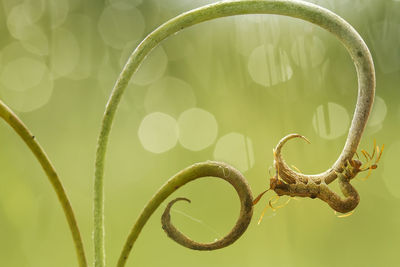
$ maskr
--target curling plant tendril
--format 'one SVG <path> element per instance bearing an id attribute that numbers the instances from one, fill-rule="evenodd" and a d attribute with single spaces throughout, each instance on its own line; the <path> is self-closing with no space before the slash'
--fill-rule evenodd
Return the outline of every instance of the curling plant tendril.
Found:
<path id="1" fill-rule="evenodd" d="M 358 95 L 354 115 L 343 150 L 334 164 L 325 172 L 315 175 L 307 175 L 291 169 L 282 158 L 281 149 L 288 140 L 298 137 L 307 140 L 304 136 L 296 134 L 288 135 L 281 140 L 274 150 L 274 166 L 277 172 L 270 180 L 270 187 L 278 196 L 285 195 L 303 197 L 318 198 L 324 201 L 336 211 L 344 213 L 354 210 L 360 200 L 357 190 L 349 183 L 359 172 L 375 169 L 383 148 L 377 147 L 375 163 L 365 166 L 354 157 L 369 116 L 375 95 L 375 73 L 372 58 L 368 48 L 358 33 L 345 20 L 328 10 L 310 3 L 291 0 L 243 0 L 241 1 L 225 1 L 201 7 L 182 14 L 166 22 L 147 36 L 132 53 L 117 80 L 107 104 L 102 121 L 96 154 L 94 189 L 94 267 L 105 267 L 104 228 L 104 174 L 105 158 L 109 136 L 116 111 L 122 96 L 132 76 L 149 53 L 168 37 L 186 28 L 199 23 L 223 17 L 250 14 L 274 14 L 288 16 L 311 22 L 330 32 L 338 38 L 348 51 L 356 68 L 358 79 Z M 173 226 L 170 220 L 170 209 L 177 200 L 190 201 L 186 198 L 178 198 L 168 204 L 161 218 L 163 229 L 170 238 L 185 247 L 198 250 L 214 250 L 228 246 L 237 240 L 246 230 L 251 220 L 253 212 L 253 205 L 257 203 L 263 194 L 254 199 L 250 187 L 242 174 L 230 165 L 221 162 L 208 161 L 192 165 L 174 175 L 160 188 L 143 209 L 128 235 L 117 263 L 117 267 L 124 267 L 133 246 L 146 222 L 161 203 L 180 187 L 193 180 L 204 177 L 213 177 L 225 180 L 234 187 L 240 199 L 241 209 L 236 223 L 231 231 L 224 237 L 212 243 L 203 244 L 190 239 Z M 28 146 L 45 171 L 63 209 L 73 238 L 79 266 L 84 267 L 88 265 L 80 232 L 70 202 L 54 167 L 35 137 L 9 107 L 0 100 L 0 116 L 9 124 Z M 337 178 L 344 198 L 331 190 L 328 185 Z M 367 160 L 375 157 L 365 153 Z"/>

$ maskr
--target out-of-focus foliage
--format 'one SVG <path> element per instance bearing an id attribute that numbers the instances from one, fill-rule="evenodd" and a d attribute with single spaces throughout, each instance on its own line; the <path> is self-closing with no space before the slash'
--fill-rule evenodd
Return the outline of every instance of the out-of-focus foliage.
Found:
<path id="1" fill-rule="evenodd" d="M 177 171 L 195 162 L 213 159 L 229 162 L 244 173 L 256 195 L 268 186 L 268 168 L 273 162 L 272 149 L 280 138 L 294 131 L 307 136 L 313 143 L 292 142 L 285 153 L 287 161 L 307 173 L 317 173 L 325 170 L 335 161 L 344 144 L 356 99 L 356 74 L 349 55 L 334 37 L 314 25 L 292 18 L 268 15 L 249 15 L 216 20 L 192 27 L 168 39 L 149 56 L 133 79 L 123 98 L 111 136 L 106 168 L 106 234 L 107 264 L 114 265 L 134 219 L 155 190 Z M 54 162 L 74 206 L 90 260 L 92 256 L 92 193 L 95 146 L 102 114 L 109 94 L 120 70 L 136 45 L 157 26 L 178 14 L 213 1 L 155 0 L 110 0 L 102 1 L 56 0 L 0 0 L 0 96 L 28 125 Z M 260 227 L 254 220 L 245 235 L 231 247 L 220 251 L 202 253 L 183 248 L 169 240 L 161 230 L 158 211 L 145 228 L 135 247 L 129 266 L 396 266 L 400 241 L 400 180 L 398 176 L 400 141 L 400 1 L 343 1 L 312 1 L 337 13 L 353 25 L 365 40 L 374 57 L 377 75 L 377 98 L 360 147 L 370 151 L 375 139 L 387 147 L 379 167 L 366 182 L 354 181 L 361 195 L 361 202 L 353 216 L 338 219 L 324 202 L 306 199 L 292 202 L 282 210 L 267 212 Z M 0 122 L 0 266 L 76 266 L 76 261 L 71 238 L 62 212 L 42 170 L 29 151 L 9 127 Z M 181 189 L 174 195 L 189 197 L 194 203 L 176 205 L 173 219 L 182 231 L 199 241 L 212 241 L 231 229 L 240 206 L 232 188 L 221 182 L 205 179 Z M 261 213 L 265 200 L 255 208 L 255 217 Z"/>

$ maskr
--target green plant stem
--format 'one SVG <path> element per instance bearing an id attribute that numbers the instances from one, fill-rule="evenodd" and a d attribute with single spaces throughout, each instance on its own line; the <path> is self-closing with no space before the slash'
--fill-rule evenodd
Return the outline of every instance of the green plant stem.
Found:
<path id="1" fill-rule="evenodd" d="M 82 240 L 75 216 L 68 198 L 54 167 L 45 152 L 36 139 L 20 119 L 13 113 L 11 109 L 0 100 L 0 117 L 4 119 L 15 131 L 20 136 L 39 162 L 46 174 L 55 192 L 62 207 L 68 223 L 73 239 L 77 255 L 78 261 L 80 267 L 87 267 L 87 263 Z"/>
<path id="2" fill-rule="evenodd" d="M 213 250 L 225 247 L 236 241 L 244 232 L 250 223 L 253 211 L 253 199 L 250 188 L 246 180 L 239 171 L 225 163 L 210 161 L 202 163 L 197 163 L 179 172 L 166 182 L 151 199 L 144 208 L 132 229 L 126 241 L 118 261 L 117 267 L 124 267 L 133 245 L 146 222 L 162 202 L 176 190 L 187 183 L 196 179 L 204 177 L 215 177 L 220 178 L 230 183 L 235 189 L 239 197 L 241 204 L 241 208 L 239 217 L 233 229 L 224 237 L 219 240 L 208 244 L 198 243 L 188 238 L 177 230 L 170 222 L 170 216 L 169 212 L 171 207 L 176 201 L 183 200 L 190 201 L 185 198 L 179 198 L 174 200 L 169 203 L 162 217 L 162 223 L 164 231 L 175 241 L 184 246 L 192 249 L 203 250 Z"/>
<path id="3" fill-rule="evenodd" d="M 147 55 L 162 41 L 173 34 L 185 28 L 199 23 L 217 18 L 245 14 L 276 14 L 289 16 L 305 20 L 320 26 L 332 33 L 339 39 L 349 52 L 354 62 L 358 77 L 358 97 L 355 111 L 349 133 L 344 148 L 335 164 L 325 172 L 317 175 L 312 175 L 313 179 L 325 180 L 328 184 L 336 178 L 336 173 L 348 159 L 351 159 L 357 148 L 373 102 L 375 86 L 375 77 L 372 59 L 367 47 L 356 31 L 345 21 L 334 13 L 313 4 L 301 1 L 284 1 L 280 0 L 268 1 L 242 1 L 222 2 L 209 5 L 187 12 L 170 20 L 148 35 L 133 52 L 121 73 L 115 85 L 108 101 L 102 122 L 98 143 L 95 168 L 94 207 L 94 227 L 95 267 L 103 267 L 105 263 L 104 246 L 104 197 L 103 180 L 105 156 L 108 139 L 115 113 L 121 98 L 131 78 Z M 287 167 L 283 163 L 282 168 Z"/>

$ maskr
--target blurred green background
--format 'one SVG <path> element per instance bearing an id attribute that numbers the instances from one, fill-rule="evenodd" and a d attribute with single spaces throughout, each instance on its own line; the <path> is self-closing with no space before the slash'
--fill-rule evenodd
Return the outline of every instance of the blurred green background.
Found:
<path id="1" fill-rule="evenodd" d="M 305 135 L 312 141 L 311 145 L 293 140 L 284 151 L 287 161 L 306 173 L 320 173 L 332 165 L 343 147 L 356 99 L 357 83 L 355 69 L 344 47 L 331 35 L 318 27 L 296 19 L 269 15 L 248 15 L 221 19 L 197 25 L 167 39 L 146 60 L 126 91 L 116 117 L 107 155 L 105 181 L 106 201 L 105 205 L 107 265 L 114 266 L 127 234 L 139 212 L 155 191 L 173 174 L 195 162 L 215 159 L 229 162 L 245 174 L 255 195 L 268 187 L 268 168 L 273 163 L 272 149 L 284 135 L 295 132 Z M 92 202 L 95 147 L 103 111 L 114 82 L 129 55 L 140 40 L 163 22 L 185 11 L 214 1 L 160 0 L 0 0 L 0 96 L 25 122 L 48 153 L 60 175 L 76 213 L 90 262 L 92 257 Z M 176 244 L 163 233 L 160 224 L 161 209 L 152 217 L 139 238 L 126 266 L 398 266 L 400 242 L 400 180 L 398 176 L 400 145 L 400 0 L 322 1 L 312 1 L 337 13 L 353 25 L 369 46 L 375 62 L 377 78 L 376 101 L 360 147 L 371 151 L 374 139 L 386 148 L 379 166 L 365 182 L 355 179 L 353 183 L 361 194 L 361 201 L 353 216 L 338 219 L 326 204 L 318 200 L 300 199 L 275 212 L 268 211 L 259 227 L 257 221 L 270 195 L 268 194 L 255 209 L 255 216 L 248 230 L 240 240 L 228 248 L 212 252 L 191 251 Z M 0 125 L 0 266 L 76 266 L 75 252 L 64 215 L 44 173 L 29 150 L 3 121 Z M 229 185 L 216 179 L 206 178 L 189 184 L 173 195 L 191 198 L 192 204 L 179 203 L 174 207 L 173 220 L 179 229 L 198 241 L 209 242 L 229 232 L 237 217 L 239 209 L 237 196 Z"/>

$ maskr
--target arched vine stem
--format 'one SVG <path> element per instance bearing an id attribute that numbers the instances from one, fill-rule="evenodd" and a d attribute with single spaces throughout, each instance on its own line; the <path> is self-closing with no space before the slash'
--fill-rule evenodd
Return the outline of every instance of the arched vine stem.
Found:
<path id="1" fill-rule="evenodd" d="M 87 267 L 87 263 L 82 240 L 75 216 L 70 203 L 63 186 L 53 165 L 43 149 L 38 142 L 35 137 L 13 111 L 0 100 L 0 116 L 5 122 L 11 126 L 14 130 L 22 139 L 32 152 L 41 165 L 49 180 L 55 192 L 62 207 L 70 229 L 73 238 L 79 265 L 81 267 Z"/>
<path id="2" fill-rule="evenodd" d="M 277 160 L 281 173 L 296 180 L 311 180 L 317 183 L 325 182 L 327 184 L 331 182 L 337 177 L 337 173 L 341 171 L 347 160 L 352 158 L 358 146 L 373 103 L 375 86 L 375 78 L 373 62 L 369 50 L 360 36 L 346 21 L 328 10 L 307 2 L 301 1 L 277 0 L 270 1 L 256 0 L 251 1 L 244 0 L 240 1 L 225 1 L 209 5 L 187 12 L 172 19 L 162 25 L 146 37 L 133 52 L 122 71 L 116 83 L 106 106 L 98 142 L 95 169 L 94 204 L 94 227 L 95 267 L 104 267 L 105 263 L 104 242 L 104 193 L 103 184 L 105 156 L 109 135 L 117 107 L 129 81 L 147 55 L 166 38 L 183 29 L 202 22 L 223 17 L 248 14 L 275 14 L 288 16 L 308 21 L 321 27 L 334 34 L 347 49 L 355 65 L 358 78 L 358 95 L 355 112 L 344 148 L 334 165 L 323 173 L 314 175 L 307 175 L 291 170 L 283 160 Z M 131 236 L 136 236 L 128 240 L 123 251 L 124 258 L 126 250 L 130 251 L 139 232 L 134 235 L 131 231 Z M 153 198 L 146 207 L 158 204 Z M 142 211 L 154 210 L 152 207 Z M 139 221 L 143 217 L 143 213 L 139 217 Z"/>

